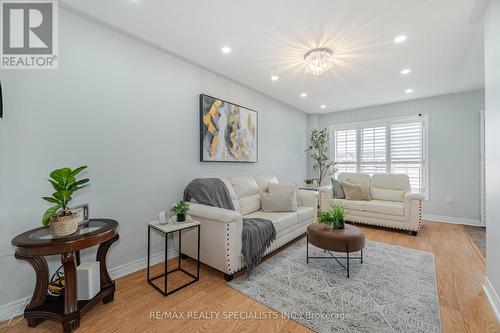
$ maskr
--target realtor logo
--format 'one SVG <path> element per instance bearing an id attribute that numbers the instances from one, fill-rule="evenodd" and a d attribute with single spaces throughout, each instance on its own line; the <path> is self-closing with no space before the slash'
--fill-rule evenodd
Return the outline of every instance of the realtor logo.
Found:
<path id="1" fill-rule="evenodd" d="M 1 68 L 6 69 L 56 69 L 58 64 L 58 39 L 57 0 L 51 0 L 13 1 L 3 0 L 1 3 L 1 12 L 0 16 L 2 20 L 1 31 Z"/>

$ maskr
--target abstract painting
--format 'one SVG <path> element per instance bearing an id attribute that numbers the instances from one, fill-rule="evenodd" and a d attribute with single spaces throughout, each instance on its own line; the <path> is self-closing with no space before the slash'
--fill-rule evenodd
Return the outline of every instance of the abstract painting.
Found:
<path id="1" fill-rule="evenodd" d="M 202 94 L 200 97 L 200 161 L 207 162 L 237 162 L 250 163 L 258 161 L 258 118 L 257 111 L 234 104 L 226 101 Z"/>

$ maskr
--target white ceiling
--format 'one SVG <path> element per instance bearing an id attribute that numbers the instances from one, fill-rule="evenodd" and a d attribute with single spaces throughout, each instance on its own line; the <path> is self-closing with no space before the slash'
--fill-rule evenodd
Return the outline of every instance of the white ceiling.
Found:
<path id="1" fill-rule="evenodd" d="M 169 1 L 160 0 L 63 0 L 66 5 L 168 51 L 309 113 L 329 112 L 456 92 L 484 88 L 483 29 L 481 20 L 471 19 L 475 0 L 214 0 L 210 1 L 196 0 Z M 318 77 L 305 72 L 303 68 L 303 53 L 314 47 L 328 47 L 334 50 L 334 66 L 330 71 Z M 407 41 L 396 45 L 392 39 L 400 34 L 408 35 Z M 232 48 L 232 54 L 223 55 L 220 50 L 225 44 Z M 411 68 L 412 74 L 402 77 L 399 72 L 405 68 Z M 279 81 L 270 81 L 271 75 L 279 75 Z M 307 92 L 308 98 L 300 98 L 300 92 Z M 407 87 L 415 91 L 411 94 L 404 94 Z M 326 105 L 326 109 L 319 109 L 322 104 Z"/>

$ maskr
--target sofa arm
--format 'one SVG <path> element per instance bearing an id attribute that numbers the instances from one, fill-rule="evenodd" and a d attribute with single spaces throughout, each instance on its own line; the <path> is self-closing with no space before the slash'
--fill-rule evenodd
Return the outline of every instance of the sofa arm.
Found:
<path id="1" fill-rule="evenodd" d="M 405 195 L 404 200 L 405 202 L 410 201 L 417 200 L 422 201 L 426 198 L 425 197 L 423 194 L 419 193 L 407 192 Z"/>
<path id="2" fill-rule="evenodd" d="M 241 214 L 235 211 L 192 203 L 190 205 L 189 215 L 195 220 L 200 221 L 200 258 L 201 262 L 218 270 L 227 274 L 231 274 L 238 270 L 241 265 L 242 227 L 242 218 Z M 181 252 L 193 258 L 197 258 L 198 252 L 198 235 L 196 227 L 182 232 L 182 241 Z"/>
<path id="3" fill-rule="evenodd" d="M 298 192 L 300 201 L 302 206 L 310 207 L 314 207 L 317 208 L 318 204 L 319 196 L 318 192 L 309 190 L 299 190 Z"/>
<path id="4" fill-rule="evenodd" d="M 242 216 L 239 212 L 221 208 L 209 206 L 193 203 L 189 203 L 190 208 L 188 214 L 194 218 L 194 219 L 199 218 L 206 219 L 223 223 L 233 223 L 242 221 Z"/>
<path id="5" fill-rule="evenodd" d="M 319 193 L 321 194 L 323 192 L 332 192 L 333 194 L 333 190 L 331 185 L 327 185 L 329 186 L 322 186 L 318 188 Z"/>
<path id="6" fill-rule="evenodd" d="M 319 187 L 319 195 L 320 195 L 319 199 L 320 207 L 320 211 L 325 211 L 329 209 L 330 209 L 331 203 L 333 199 L 333 190 L 331 185 L 329 186 L 325 186 Z"/>

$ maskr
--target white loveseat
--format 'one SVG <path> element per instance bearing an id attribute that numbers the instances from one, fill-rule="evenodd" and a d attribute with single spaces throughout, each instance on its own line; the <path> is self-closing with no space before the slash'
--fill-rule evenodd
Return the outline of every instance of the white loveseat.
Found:
<path id="1" fill-rule="evenodd" d="M 274 224 L 277 234 L 276 239 L 268 249 L 265 254 L 269 253 L 284 245 L 290 241 L 305 233 L 308 225 L 316 220 L 318 203 L 318 192 L 299 190 L 300 205 L 296 212 L 262 212 L 261 207 L 261 197 L 260 193 L 268 191 L 268 183 L 279 183 L 275 176 L 247 176 L 227 179 L 220 178 L 225 184 L 229 191 L 235 210 L 231 210 L 191 203 L 189 213 L 192 218 L 201 222 L 200 258 L 201 262 L 214 268 L 224 273 L 226 280 L 232 279 L 233 274 L 245 266 L 241 252 L 242 244 L 242 219 L 246 217 L 270 219 Z M 183 232 L 183 237 L 181 253 L 196 259 L 196 230 L 188 230 Z"/>
<path id="2" fill-rule="evenodd" d="M 411 231 L 414 236 L 421 228 L 421 207 L 424 196 L 418 193 L 412 193 L 408 176 L 403 174 L 374 174 L 371 178 L 369 174 L 360 173 L 341 173 L 338 178 L 339 181 L 348 181 L 355 184 L 365 184 L 369 186 L 371 200 L 363 201 L 340 199 L 333 198 L 332 186 L 327 186 L 319 188 L 320 194 L 320 211 L 328 210 L 333 202 L 337 202 L 343 205 L 346 210 L 346 220 L 353 222 L 386 227 Z"/>

